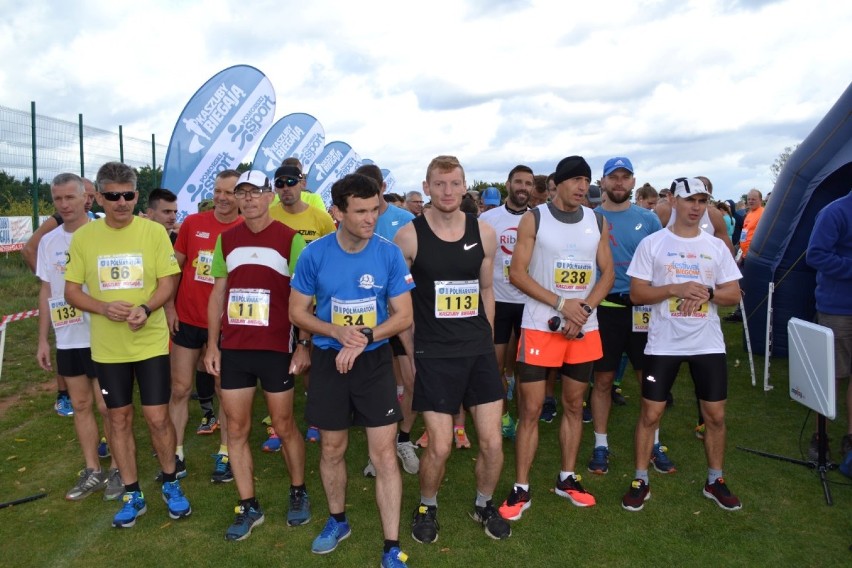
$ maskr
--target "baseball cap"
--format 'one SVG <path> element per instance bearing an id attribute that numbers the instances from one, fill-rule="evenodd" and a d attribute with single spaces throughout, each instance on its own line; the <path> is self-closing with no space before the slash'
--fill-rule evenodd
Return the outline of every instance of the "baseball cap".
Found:
<path id="1" fill-rule="evenodd" d="M 603 176 L 608 176 L 613 173 L 617 168 L 625 169 L 632 174 L 634 173 L 633 167 L 631 161 L 625 157 L 615 157 L 610 159 L 605 163 L 603 171 Z"/>
<path id="2" fill-rule="evenodd" d="M 269 179 L 264 172 L 256 170 L 250 170 L 241 174 L 234 188 L 237 188 L 243 184 L 249 184 L 255 187 L 269 189 L 271 188 Z"/>
<path id="3" fill-rule="evenodd" d="M 274 175 L 274 179 L 281 177 L 291 177 L 297 179 L 302 179 L 302 172 L 298 167 L 289 165 L 278 167 Z"/>
<path id="4" fill-rule="evenodd" d="M 501 202 L 501 195 L 498 189 L 494 187 L 488 187 L 483 190 L 481 196 L 481 200 L 484 205 L 495 206 L 499 206 Z"/>
<path id="5" fill-rule="evenodd" d="M 590 204 L 594 207 L 600 205 L 602 202 L 601 190 L 600 186 L 592 184 L 589 188 L 587 195 L 588 200 Z"/>
<path id="6" fill-rule="evenodd" d="M 677 178 L 672 182 L 671 191 L 676 197 L 686 198 L 693 195 L 704 194 L 710 194 L 701 180 L 696 178 Z"/>

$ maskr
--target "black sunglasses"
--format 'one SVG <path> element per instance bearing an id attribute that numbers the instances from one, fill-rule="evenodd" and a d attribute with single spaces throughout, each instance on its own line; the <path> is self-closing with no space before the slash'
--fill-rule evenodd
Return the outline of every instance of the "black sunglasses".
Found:
<path id="1" fill-rule="evenodd" d="M 126 192 L 102 192 L 101 194 L 107 201 L 116 202 L 123 197 L 127 201 L 131 201 L 135 199 L 138 194 L 134 191 L 128 191 Z"/>
<path id="2" fill-rule="evenodd" d="M 276 178 L 274 184 L 276 188 L 281 189 L 285 187 L 293 187 L 298 184 L 300 180 L 295 178 L 289 177 L 280 177 Z"/>

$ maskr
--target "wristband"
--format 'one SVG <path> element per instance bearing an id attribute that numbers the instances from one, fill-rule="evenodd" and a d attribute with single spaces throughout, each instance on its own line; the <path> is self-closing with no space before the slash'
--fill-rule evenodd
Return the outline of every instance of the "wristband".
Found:
<path id="1" fill-rule="evenodd" d="M 142 304 L 138 307 L 141 307 L 144 311 L 146 315 L 146 318 L 149 318 L 152 311 L 146 304 Z"/>
<path id="2" fill-rule="evenodd" d="M 557 312 L 561 312 L 563 308 L 565 303 L 565 299 L 564 298 L 560 296 L 555 306 L 554 307 Z"/>

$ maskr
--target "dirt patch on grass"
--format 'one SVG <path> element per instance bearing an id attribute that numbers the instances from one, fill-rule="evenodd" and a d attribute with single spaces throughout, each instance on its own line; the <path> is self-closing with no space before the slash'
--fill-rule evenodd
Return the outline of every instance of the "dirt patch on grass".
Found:
<path id="1" fill-rule="evenodd" d="M 0 418 L 3 417 L 8 409 L 16 405 L 20 400 L 32 397 L 42 393 L 53 391 L 55 392 L 56 386 L 55 380 L 51 379 L 40 383 L 32 384 L 23 391 L 0 399 Z"/>

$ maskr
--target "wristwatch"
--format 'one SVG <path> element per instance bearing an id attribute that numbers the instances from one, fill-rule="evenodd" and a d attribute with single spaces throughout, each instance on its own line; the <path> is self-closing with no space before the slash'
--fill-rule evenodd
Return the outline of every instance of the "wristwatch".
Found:
<path id="1" fill-rule="evenodd" d="M 146 315 L 146 318 L 150 317 L 150 315 L 152 311 L 146 304 L 142 304 L 138 307 L 141 307 L 144 311 Z"/>
<path id="2" fill-rule="evenodd" d="M 707 288 L 709 295 L 709 300 L 707 301 L 712 301 L 714 298 L 714 290 L 713 288 L 708 286 Z"/>
<path id="3" fill-rule="evenodd" d="M 372 344 L 374 340 L 373 332 L 372 328 L 367 327 L 363 327 L 360 331 L 367 339 L 367 344 L 368 346 Z"/>
<path id="4" fill-rule="evenodd" d="M 588 314 L 591 315 L 593 310 L 592 309 L 588 304 L 582 303 L 584 304 L 581 304 L 582 309 Z"/>
<path id="5" fill-rule="evenodd" d="M 300 345 L 307 348 L 310 347 L 311 341 L 310 339 L 301 339 L 297 340 L 297 345 Z"/>

